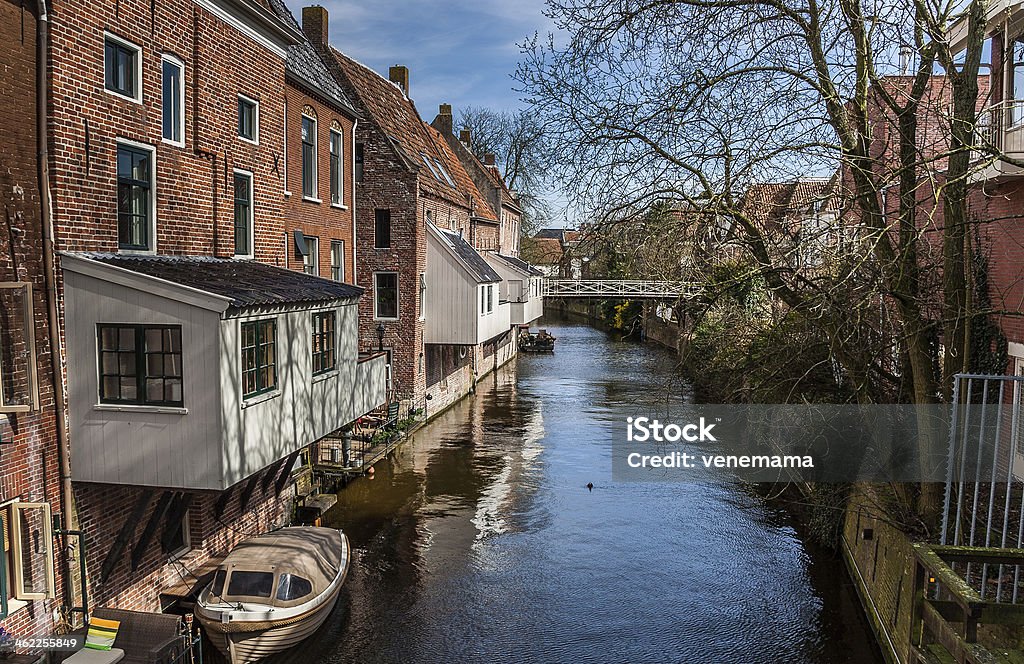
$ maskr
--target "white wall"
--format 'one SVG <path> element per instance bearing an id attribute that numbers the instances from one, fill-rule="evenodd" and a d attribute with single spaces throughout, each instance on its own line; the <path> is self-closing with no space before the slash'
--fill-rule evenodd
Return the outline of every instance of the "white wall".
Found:
<path id="1" fill-rule="evenodd" d="M 218 368 L 219 345 L 216 330 L 220 320 L 218 313 L 75 272 L 65 271 L 65 322 L 68 365 L 68 396 L 73 479 L 79 481 L 125 483 L 159 486 L 218 488 L 222 485 L 220 445 L 218 441 L 221 419 Z M 97 324 L 103 323 L 182 325 L 183 409 L 104 405 L 99 404 Z"/>

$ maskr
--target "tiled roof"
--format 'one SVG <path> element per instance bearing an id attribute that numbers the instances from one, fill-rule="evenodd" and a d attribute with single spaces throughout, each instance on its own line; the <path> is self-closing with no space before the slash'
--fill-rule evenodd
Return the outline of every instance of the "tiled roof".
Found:
<path id="1" fill-rule="evenodd" d="M 471 245 L 460 234 L 431 225 L 438 233 L 441 239 L 447 243 L 449 247 L 461 260 L 471 273 L 478 283 L 493 283 L 502 281 L 501 277 Z"/>
<path id="2" fill-rule="evenodd" d="M 197 256 L 164 256 L 97 253 L 82 253 L 76 255 L 102 263 L 231 299 L 230 309 L 241 309 L 249 307 L 307 303 L 356 298 L 362 295 L 363 288 L 249 260 L 225 259 Z"/>
<path id="3" fill-rule="evenodd" d="M 521 271 L 536 276 L 543 276 L 544 273 L 531 265 L 527 262 L 519 258 L 497 253 L 495 255 L 512 266 Z"/>
<path id="4" fill-rule="evenodd" d="M 787 225 L 816 212 L 829 211 L 839 211 L 841 202 L 836 190 L 836 178 L 826 179 L 799 179 L 787 182 L 754 184 L 748 189 L 743 200 L 743 211 L 752 219 L 765 223 Z"/>
<path id="5" fill-rule="evenodd" d="M 296 45 L 289 47 L 286 63 L 286 72 L 309 88 L 318 91 L 350 114 L 357 115 L 349 99 L 330 73 L 314 47 L 305 37 Z M 301 33 L 301 27 L 282 0 L 267 0 L 275 14 Z"/>
<path id="6" fill-rule="evenodd" d="M 556 239 L 560 241 L 562 240 L 564 229 L 560 228 L 544 228 L 535 233 L 533 237 L 537 239 Z"/>
<path id="7" fill-rule="evenodd" d="M 353 87 L 367 113 L 399 150 L 411 169 L 418 169 L 421 175 L 420 182 L 426 192 L 468 209 L 470 195 L 476 201 L 477 215 L 487 219 L 497 219 L 465 170 L 439 134 L 421 119 L 415 105 L 398 86 L 371 69 L 335 49 L 331 49 L 339 66 Z M 441 164 L 453 181 L 449 184 L 443 173 L 433 174 L 436 169 L 435 160 Z M 423 161 L 424 154 L 429 161 L 426 165 Z"/>
<path id="8" fill-rule="evenodd" d="M 498 220 L 496 215 L 467 172 L 460 161 L 439 132 L 427 123 L 422 123 L 424 130 L 432 141 L 438 152 L 443 155 L 449 172 L 455 180 L 459 189 L 473 197 L 476 203 L 475 216 L 494 221 Z"/>
<path id="9" fill-rule="evenodd" d="M 520 254 L 535 265 L 554 265 L 559 263 L 562 259 L 564 254 L 560 240 L 556 238 L 544 237 L 523 238 Z"/>

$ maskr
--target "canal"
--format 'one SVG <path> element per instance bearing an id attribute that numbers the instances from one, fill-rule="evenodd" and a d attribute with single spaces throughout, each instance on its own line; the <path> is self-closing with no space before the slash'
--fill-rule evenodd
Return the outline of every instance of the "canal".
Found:
<path id="1" fill-rule="evenodd" d="M 610 441 L 626 416 L 663 407 L 665 399 L 687 397 L 670 354 L 651 345 L 619 342 L 590 327 L 560 323 L 549 328 L 558 338 L 556 354 L 525 356 L 481 383 L 477 392 L 418 432 L 392 459 L 377 465 L 374 479 L 360 479 L 343 490 L 327 521 L 346 530 L 354 549 L 353 565 L 333 616 L 314 638 L 282 658 L 301 664 L 340 662 L 543 662 L 557 661 L 824 664 L 881 662 L 841 561 L 804 543 L 788 512 L 762 501 L 744 487 L 724 484 L 616 483 L 611 477 Z"/>

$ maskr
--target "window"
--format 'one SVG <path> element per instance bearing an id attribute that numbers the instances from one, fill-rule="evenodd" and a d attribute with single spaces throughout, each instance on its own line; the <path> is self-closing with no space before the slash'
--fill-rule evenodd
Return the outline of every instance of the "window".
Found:
<path id="1" fill-rule="evenodd" d="M 258 143 L 259 125 L 259 103 L 255 100 L 240 94 L 238 96 L 238 136 L 243 139 L 250 142 Z"/>
<path id="2" fill-rule="evenodd" d="M 153 150 L 145 148 L 119 144 L 117 153 L 118 199 L 118 220 L 119 248 L 131 250 L 151 250 L 150 234 L 155 212 L 153 204 L 153 181 L 152 164 Z"/>
<path id="3" fill-rule="evenodd" d="M 270 319 L 243 323 L 241 328 L 242 379 L 243 399 L 273 390 L 277 386 L 276 363 L 276 320 Z M 230 588 L 228 594 L 233 594 Z"/>
<path id="4" fill-rule="evenodd" d="M 135 101 L 141 101 L 141 48 L 109 33 L 105 37 L 105 90 L 129 98 Z"/>
<path id="5" fill-rule="evenodd" d="M 183 110 L 184 104 L 183 63 L 172 56 L 163 55 L 162 63 L 162 136 L 165 141 L 179 145 L 184 145 L 184 119 Z"/>
<path id="6" fill-rule="evenodd" d="M 374 247 L 379 249 L 382 248 L 390 248 L 391 244 L 391 229 L 390 210 L 384 209 L 375 209 L 375 230 Z"/>
<path id="7" fill-rule="evenodd" d="M 425 272 L 419 272 L 419 299 L 420 303 L 419 318 L 421 321 L 425 319 L 425 298 L 427 287 Z"/>
<path id="8" fill-rule="evenodd" d="M 342 155 L 343 143 L 342 134 L 335 130 L 331 130 L 330 135 L 330 174 L 331 196 L 331 204 L 340 206 L 344 204 L 343 185 L 343 168 L 344 160 Z"/>
<path id="9" fill-rule="evenodd" d="M 315 199 L 317 195 L 316 132 L 316 119 L 303 115 L 301 129 L 302 153 L 302 189 L 303 197 Z"/>
<path id="10" fill-rule="evenodd" d="M 439 182 L 441 181 L 441 176 L 437 174 L 437 170 L 434 170 L 434 165 L 430 163 L 430 161 L 425 154 L 421 152 L 419 157 L 430 171 L 431 175 L 433 175 L 435 180 Z"/>
<path id="11" fill-rule="evenodd" d="M 486 286 L 481 286 L 479 290 L 480 294 L 480 315 L 486 314 L 486 297 L 485 290 Z"/>
<path id="12" fill-rule="evenodd" d="M 3 554 L 0 558 L 0 616 L 6 617 L 10 599 L 31 600 L 55 597 L 54 571 L 51 509 L 48 503 L 12 502 L 0 508 L 0 540 L 3 544 Z"/>
<path id="13" fill-rule="evenodd" d="M 283 184 L 285 197 L 292 195 L 288 188 L 288 106 L 286 98 L 283 105 L 283 157 Z"/>
<path id="14" fill-rule="evenodd" d="M 181 406 L 183 401 L 181 326 L 100 325 L 98 333 L 99 338 L 100 384 L 100 403 Z"/>
<path id="15" fill-rule="evenodd" d="M 493 284 L 487 284 L 485 288 L 487 295 L 487 313 L 492 313 L 494 309 L 494 288 L 495 288 Z"/>
<path id="16" fill-rule="evenodd" d="M 380 272 L 374 274 L 375 319 L 398 319 L 398 284 L 397 273 L 391 272 Z"/>
<path id="17" fill-rule="evenodd" d="M 234 570 L 230 575 L 227 592 L 227 596 L 244 597 L 270 597 L 273 584 L 273 572 L 259 572 Z"/>
<path id="18" fill-rule="evenodd" d="M 253 230 L 254 226 L 253 211 L 253 177 L 251 173 L 235 170 L 234 176 L 234 253 L 236 257 L 253 257 Z"/>
<path id="19" fill-rule="evenodd" d="M 334 369 L 336 364 L 335 351 L 335 332 L 336 314 L 332 311 L 320 312 L 312 314 L 312 366 L 314 376 Z"/>
<path id="20" fill-rule="evenodd" d="M 162 541 L 162 550 L 172 558 L 178 558 L 191 550 L 190 525 L 188 512 L 182 515 L 181 521 L 169 535 L 167 539 Z"/>
<path id="21" fill-rule="evenodd" d="M 226 571 L 223 569 L 218 569 L 215 574 L 213 581 L 210 587 L 209 596 L 218 598 L 222 597 L 224 590 L 224 585 L 226 578 Z"/>
<path id="22" fill-rule="evenodd" d="M 319 275 L 319 253 L 318 238 L 309 236 L 304 236 L 306 252 L 303 256 L 303 270 L 306 274 L 315 275 Z"/>
<path id="23" fill-rule="evenodd" d="M 435 159 L 433 164 L 436 166 L 436 170 L 441 174 L 448 185 L 454 188 L 455 184 L 450 176 L 447 171 L 439 161 Z"/>
<path id="24" fill-rule="evenodd" d="M 362 183 L 364 174 L 364 145 L 358 142 L 355 146 L 355 180 Z"/>
<path id="25" fill-rule="evenodd" d="M 345 245 L 344 241 L 334 239 L 331 243 L 331 250 L 330 254 L 331 262 L 331 278 L 336 281 L 345 281 Z"/>
<path id="26" fill-rule="evenodd" d="M 291 601 L 299 599 L 311 594 L 313 589 L 312 584 L 309 580 L 292 574 L 282 573 L 279 578 L 276 598 L 280 601 Z"/>

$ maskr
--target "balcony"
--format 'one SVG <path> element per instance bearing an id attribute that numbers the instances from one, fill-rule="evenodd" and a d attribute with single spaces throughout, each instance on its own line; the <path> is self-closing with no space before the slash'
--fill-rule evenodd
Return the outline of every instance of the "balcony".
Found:
<path id="1" fill-rule="evenodd" d="M 1024 160 L 1024 100 L 1008 100 L 988 106 L 980 111 L 976 128 L 976 141 L 979 147 L 993 147 L 998 153 L 1014 159 Z M 1003 178 L 1024 176 L 1024 168 L 1011 164 L 1000 158 L 992 156 L 987 149 L 972 151 L 972 160 L 978 165 L 970 178 L 975 182 Z"/>
<path id="2" fill-rule="evenodd" d="M 386 366 L 383 356 L 358 361 L 357 342 L 359 288 L 250 261 L 182 257 L 76 254 L 63 256 L 69 411 L 75 480 L 197 490 L 223 490 L 352 422 L 385 400 Z"/>

